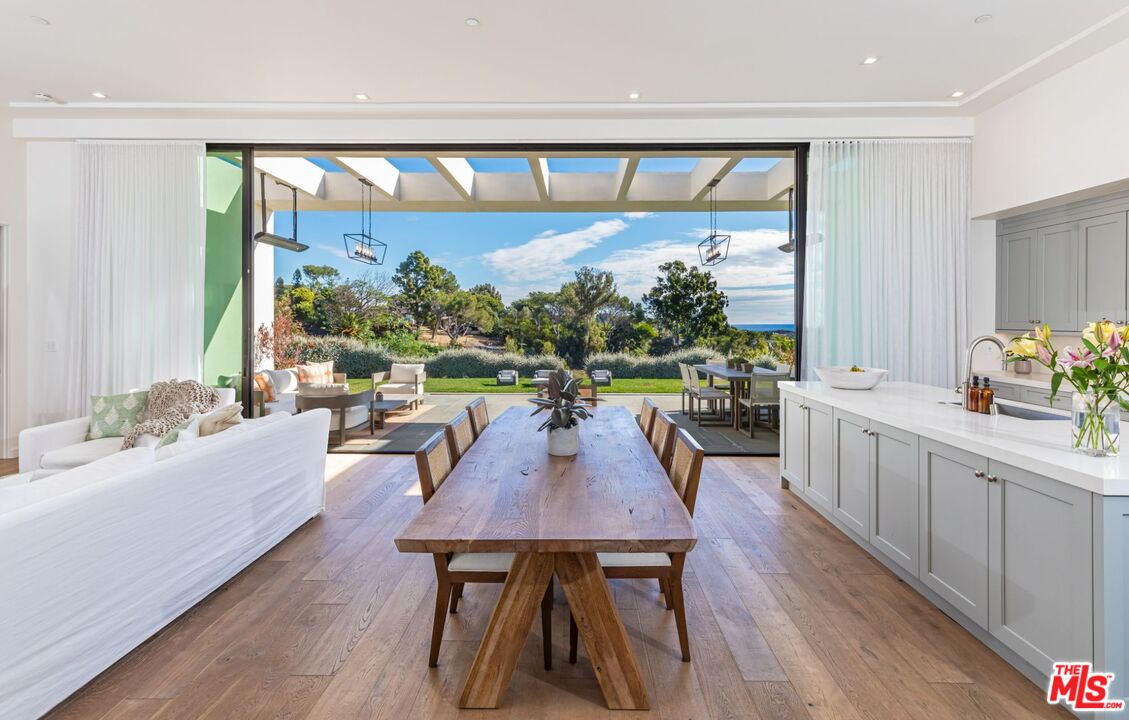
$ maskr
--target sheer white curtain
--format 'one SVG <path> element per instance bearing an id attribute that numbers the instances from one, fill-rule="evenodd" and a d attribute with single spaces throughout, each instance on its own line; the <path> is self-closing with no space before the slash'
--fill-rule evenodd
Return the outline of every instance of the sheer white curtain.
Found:
<path id="1" fill-rule="evenodd" d="M 832 140 L 812 143 L 809 159 L 802 377 L 815 380 L 815 366 L 855 364 L 890 369 L 889 379 L 945 386 L 956 383 L 966 342 L 966 285 L 970 143 L 967 139 L 938 140 Z"/>
<path id="2" fill-rule="evenodd" d="M 204 310 L 204 263 L 206 214 L 204 190 L 205 147 L 202 143 L 80 142 L 77 149 L 74 258 L 71 282 L 71 320 L 67 354 L 68 414 L 75 417 L 88 411 L 90 394 L 118 393 L 167 379 L 200 379 L 202 373 Z"/>

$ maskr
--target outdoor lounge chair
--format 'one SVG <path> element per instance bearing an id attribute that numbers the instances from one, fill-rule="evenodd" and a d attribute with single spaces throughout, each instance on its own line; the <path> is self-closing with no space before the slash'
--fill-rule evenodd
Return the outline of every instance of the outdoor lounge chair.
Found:
<path id="1" fill-rule="evenodd" d="M 496 385 L 517 385 L 518 383 L 519 375 L 517 370 L 509 369 L 498 370 L 496 377 Z"/>
<path id="2" fill-rule="evenodd" d="M 602 370 L 598 369 L 589 371 L 589 376 L 594 386 L 595 385 L 611 385 L 612 381 L 612 374 L 610 370 Z"/>

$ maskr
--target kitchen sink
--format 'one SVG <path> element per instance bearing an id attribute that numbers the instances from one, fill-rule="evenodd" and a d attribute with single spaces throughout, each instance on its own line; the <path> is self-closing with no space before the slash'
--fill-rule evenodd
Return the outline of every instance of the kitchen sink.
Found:
<path id="1" fill-rule="evenodd" d="M 1062 421 L 1070 419 L 1061 415 L 1041 411 L 1037 409 L 999 403 L 995 403 L 995 407 L 999 415 L 1003 415 L 1020 419 L 1040 421 Z M 963 407 L 963 403 L 959 401 L 938 401 L 942 404 Z"/>

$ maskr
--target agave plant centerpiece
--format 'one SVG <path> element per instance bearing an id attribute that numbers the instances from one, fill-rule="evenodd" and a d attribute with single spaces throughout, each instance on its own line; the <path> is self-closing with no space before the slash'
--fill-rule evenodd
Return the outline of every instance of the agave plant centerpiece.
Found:
<path id="1" fill-rule="evenodd" d="M 577 454 L 579 447 L 579 420 L 589 419 L 588 405 L 579 400 L 579 385 L 567 370 L 557 370 L 549 376 L 547 386 L 548 398 L 531 398 L 530 402 L 538 406 L 530 415 L 535 415 L 546 410 L 550 411 L 549 418 L 538 428 L 538 432 L 548 429 L 548 451 L 550 455 L 561 456 L 572 456 Z"/>

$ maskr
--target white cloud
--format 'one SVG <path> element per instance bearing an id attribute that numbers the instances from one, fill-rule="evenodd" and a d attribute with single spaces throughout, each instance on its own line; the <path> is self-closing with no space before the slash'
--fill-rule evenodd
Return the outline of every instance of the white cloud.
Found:
<path id="1" fill-rule="evenodd" d="M 340 246 L 324 244 L 318 244 L 314 247 L 322 251 L 343 259 L 349 259 L 348 252 Z"/>
<path id="2" fill-rule="evenodd" d="M 582 252 L 598 245 L 604 240 L 626 230 L 629 225 L 621 219 L 598 220 L 587 227 L 567 232 L 546 231 L 539 234 L 532 239 L 518 246 L 502 248 L 484 254 L 483 259 L 490 268 L 509 281 L 534 281 L 551 279 L 560 275 L 569 275 L 575 269 L 564 263 Z"/>
<path id="3" fill-rule="evenodd" d="M 731 239 L 727 261 L 708 269 L 718 281 L 719 288 L 726 293 L 730 301 L 727 313 L 732 323 L 792 322 L 794 267 L 794 256 L 780 252 L 777 247 L 786 240 L 786 232 L 766 229 L 723 231 L 719 233 L 730 233 Z M 697 241 L 669 240 L 653 241 L 633 248 L 618 250 L 596 265 L 615 274 L 619 291 L 636 301 L 652 287 L 658 274 L 659 264 L 680 259 L 689 266 L 699 265 Z"/>
<path id="4" fill-rule="evenodd" d="M 623 214 L 625 218 L 633 220 L 639 219 L 643 219 L 651 217 L 656 213 L 643 211 L 641 212 L 627 212 Z"/>

